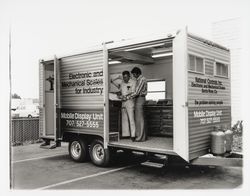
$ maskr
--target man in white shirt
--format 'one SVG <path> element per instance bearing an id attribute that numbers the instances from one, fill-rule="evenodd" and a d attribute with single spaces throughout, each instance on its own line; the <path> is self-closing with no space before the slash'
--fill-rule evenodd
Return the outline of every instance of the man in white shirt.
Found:
<path id="1" fill-rule="evenodd" d="M 136 81 L 132 80 L 130 77 L 130 72 L 128 71 L 123 71 L 122 74 L 123 80 L 121 84 L 119 90 L 120 88 L 121 95 L 119 95 L 119 97 L 122 101 L 122 137 L 128 137 L 130 136 L 132 141 L 135 141 L 135 134 L 136 130 L 135 129 L 135 119 L 134 115 L 135 105 L 135 101 L 130 95 L 135 93 Z M 112 84 L 114 80 L 111 80 Z"/>

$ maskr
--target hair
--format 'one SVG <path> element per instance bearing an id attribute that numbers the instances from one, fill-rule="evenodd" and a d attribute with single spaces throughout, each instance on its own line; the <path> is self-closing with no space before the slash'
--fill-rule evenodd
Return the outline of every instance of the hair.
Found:
<path id="1" fill-rule="evenodd" d="M 138 75 L 141 75 L 142 73 L 140 68 L 136 67 L 134 67 L 131 71 L 132 74 L 134 74 L 134 73 Z"/>
<path id="2" fill-rule="evenodd" d="M 130 76 L 130 72 L 128 71 L 123 71 L 122 74 L 123 76 L 126 75 Z"/>

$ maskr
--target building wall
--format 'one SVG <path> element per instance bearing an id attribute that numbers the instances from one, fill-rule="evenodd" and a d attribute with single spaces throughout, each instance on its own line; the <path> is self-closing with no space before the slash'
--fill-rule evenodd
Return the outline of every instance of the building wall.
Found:
<path id="1" fill-rule="evenodd" d="M 110 78 L 113 79 L 117 77 L 119 75 L 125 70 L 130 71 L 134 68 L 132 67 L 137 67 L 141 68 L 142 72 L 142 73 L 146 78 L 147 80 L 158 79 L 165 79 L 166 81 L 166 89 L 167 93 L 166 97 L 171 100 L 173 96 L 172 93 L 173 89 L 172 84 L 173 86 L 172 77 L 172 56 L 167 58 L 155 60 L 157 61 L 153 64 L 144 65 L 140 64 L 126 63 L 111 65 L 109 65 L 109 70 Z M 115 85 L 110 85 L 110 92 L 113 92 L 117 89 L 113 86 Z M 122 80 L 118 81 L 116 83 L 120 83 L 121 81 Z"/>
<path id="2" fill-rule="evenodd" d="M 172 57 L 167 57 L 169 58 L 158 60 L 156 61 L 154 65 L 144 65 L 143 67 L 144 71 L 144 75 L 148 80 L 153 79 L 162 79 L 166 80 L 166 98 L 171 99 L 173 98 L 173 92 L 172 94 L 173 88 L 173 83 L 172 79 L 173 75 L 172 66 L 173 60 L 172 62 Z"/>
<path id="3" fill-rule="evenodd" d="M 240 110 L 241 100 L 241 88 L 242 84 L 241 79 L 241 69 L 243 66 L 241 63 L 241 49 L 242 51 L 241 42 L 241 25 L 240 18 L 236 18 L 232 19 L 215 22 L 212 25 L 212 39 L 219 44 L 220 44 L 229 48 L 231 53 L 231 98 L 232 108 L 231 106 L 232 112 L 232 124 L 236 123 L 238 120 L 242 120 L 241 109 Z"/>

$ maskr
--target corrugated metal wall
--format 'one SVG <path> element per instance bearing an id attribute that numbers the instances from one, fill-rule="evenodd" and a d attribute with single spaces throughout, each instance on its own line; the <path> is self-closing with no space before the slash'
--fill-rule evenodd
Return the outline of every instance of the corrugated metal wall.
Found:
<path id="1" fill-rule="evenodd" d="M 228 51 L 220 49 L 221 48 L 214 47 L 210 45 L 204 44 L 203 42 L 193 39 L 195 38 L 188 37 L 188 52 L 190 53 L 202 55 L 206 57 L 207 58 L 212 59 L 216 58 L 218 60 L 229 62 L 230 62 L 230 57 L 228 53 Z"/>
<path id="2" fill-rule="evenodd" d="M 210 147 L 210 134 L 213 129 L 214 125 L 220 125 L 224 124 L 231 125 L 231 114 L 230 83 L 230 78 L 214 77 L 214 61 L 221 61 L 230 64 L 230 58 L 229 51 L 207 44 L 190 36 L 188 38 L 188 53 L 199 56 L 203 57 L 205 61 L 205 74 L 196 73 L 188 72 L 188 109 L 189 115 L 188 119 L 189 123 L 189 158 L 190 160 L 203 154 L 207 152 Z M 213 80 L 219 82 L 213 86 L 217 87 L 223 87 L 223 89 L 219 89 L 207 86 L 209 80 Z M 213 91 L 215 90 L 218 92 L 210 92 L 210 93 L 202 91 L 202 89 L 209 89 Z M 196 81 L 200 79 L 204 79 L 205 83 L 200 83 Z M 194 82 L 202 87 L 193 86 Z"/>
<path id="3" fill-rule="evenodd" d="M 205 153 L 207 153 L 209 148 L 210 148 L 210 134 L 214 129 L 213 127 L 216 125 L 226 124 L 230 124 L 231 118 L 230 113 L 231 115 L 231 107 L 222 107 L 218 106 L 220 107 L 194 107 L 190 108 L 188 112 L 189 118 L 189 155 L 190 160 L 204 154 Z M 204 125 L 200 125 L 200 118 L 194 118 L 193 116 L 195 111 L 222 111 L 222 115 L 223 114 L 220 118 L 220 122 L 216 123 L 212 123 Z"/>
<path id="4" fill-rule="evenodd" d="M 61 82 L 70 82 L 68 81 L 75 82 L 80 80 L 78 79 L 69 79 L 69 74 L 72 73 L 74 74 L 79 73 L 83 73 L 99 71 L 103 70 L 103 62 L 104 60 L 103 51 L 96 51 L 98 52 L 93 52 L 62 58 L 60 60 L 60 72 Z M 61 107 L 64 108 L 98 108 L 96 107 L 102 108 L 104 103 L 104 94 L 93 93 L 91 94 L 75 94 L 75 88 L 77 87 L 81 88 L 83 86 L 74 86 L 65 88 L 61 85 Z M 103 75 L 99 77 L 95 77 L 95 79 L 103 79 Z M 103 84 L 101 85 L 103 89 Z"/>
<path id="5" fill-rule="evenodd" d="M 60 101 L 61 105 L 60 112 L 60 120 L 61 134 L 66 131 L 71 131 L 79 133 L 92 134 L 99 135 L 103 136 L 104 130 L 104 123 L 105 119 L 104 114 L 104 95 L 105 97 L 104 88 L 104 71 L 103 69 L 105 58 L 103 50 L 97 50 L 99 51 L 90 52 L 72 56 L 64 57 L 59 59 L 60 75 Z"/>
<path id="6" fill-rule="evenodd" d="M 201 93 L 201 89 L 199 88 L 197 88 L 191 87 L 191 82 L 195 81 L 195 79 L 196 77 L 213 80 L 216 80 L 215 76 L 197 74 L 195 73 L 189 72 L 188 75 L 188 81 L 189 85 L 188 92 L 188 103 L 189 107 L 193 107 L 198 106 L 194 104 L 194 100 L 198 99 L 201 100 L 223 100 L 223 106 L 229 106 L 231 102 L 230 99 L 230 79 L 222 78 L 216 78 L 220 80 L 225 88 L 225 90 L 221 90 L 217 89 L 218 93 L 215 94 L 211 93 Z"/>
<path id="7" fill-rule="evenodd" d="M 205 73 L 206 75 L 210 75 L 213 76 L 214 74 L 214 62 L 216 62 L 212 59 L 205 59 Z"/>

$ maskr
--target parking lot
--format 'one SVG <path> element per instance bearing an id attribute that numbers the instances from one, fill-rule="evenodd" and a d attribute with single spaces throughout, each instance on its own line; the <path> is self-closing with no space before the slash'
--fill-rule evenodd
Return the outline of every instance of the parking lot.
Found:
<path id="1" fill-rule="evenodd" d="M 225 168 L 219 167 L 197 166 L 193 167 L 177 166 L 168 166 L 165 168 L 154 168 L 140 165 L 141 161 L 140 157 L 127 157 L 122 154 L 118 156 L 117 160 L 112 166 L 105 168 L 96 167 L 91 162 L 79 163 L 73 162 L 69 157 L 67 149 L 67 144 L 63 142 L 62 147 L 54 149 L 43 149 L 39 148 L 39 144 L 34 144 L 12 147 L 12 172 L 11 187 L 14 189 L 97 189 L 228 189 L 241 187 L 242 181 L 242 168 L 236 167 L 229 167 Z"/>

